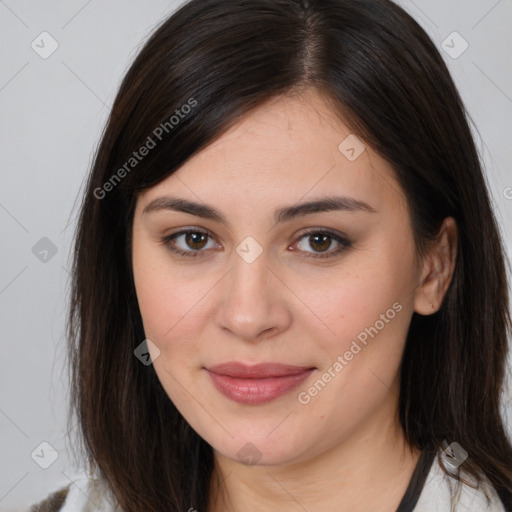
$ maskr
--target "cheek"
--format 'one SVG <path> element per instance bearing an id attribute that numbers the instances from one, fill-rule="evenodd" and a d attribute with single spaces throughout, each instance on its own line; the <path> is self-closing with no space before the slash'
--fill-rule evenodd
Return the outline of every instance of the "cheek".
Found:
<path id="1" fill-rule="evenodd" d="M 322 330 L 333 343 L 342 345 L 378 322 L 377 327 L 383 328 L 382 321 L 387 326 L 394 322 L 398 309 L 404 309 L 412 299 L 410 292 L 412 285 L 411 274 L 405 265 L 397 265 L 391 255 L 387 257 L 381 253 L 378 258 L 374 255 L 356 255 L 357 263 L 350 265 L 349 263 L 339 272 L 332 271 L 324 277 L 315 276 L 311 281 L 302 279 L 301 298 L 309 310 L 307 317 L 311 319 L 310 324 L 314 322 L 322 326 Z M 400 305 L 393 307 L 396 302 Z"/>
<path id="2" fill-rule="evenodd" d="M 322 355 L 316 380 L 297 390 L 297 399 L 312 422 L 325 422 L 325 428 L 335 436 L 340 434 L 340 424 L 346 435 L 380 408 L 395 387 L 410 318 L 410 307 L 404 303 L 404 295 L 400 291 L 400 284 L 394 286 L 384 280 L 374 280 L 367 273 L 353 276 L 341 281 L 340 289 L 327 293 L 312 306 L 325 318 L 329 318 L 327 323 L 332 331 L 326 336 L 316 337 L 315 352 Z M 404 282 L 403 290 L 407 289 Z"/>
<path id="3" fill-rule="evenodd" d="M 138 272 L 135 281 L 145 336 L 158 346 L 160 354 L 153 362 L 153 367 L 158 378 L 170 399 L 183 415 L 189 417 L 195 413 L 189 392 L 194 387 L 190 377 L 196 370 L 200 362 L 199 332 L 203 329 L 200 323 L 201 308 L 200 299 L 203 294 L 196 288 L 190 286 L 179 277 L 169 275 L 155 267 L 147 267 L 142 271 Z"/>
<path id="4" fill-rule="evenodd" d="M 202 329 L 202 314 L 201 297 L 205 294 L 196 289 L 191 291 L 187 289 L 186 283 L 182 283 L 179 279 L 168 280 L 159 275 L 153 275 L 143 274 L 137 285 L 137 294 L 146 337 L 156 343 L 162 353 L 172 353 L 174 361 L 179 354 L 189 354 L 197 349 L 196 345 L 199 338 L 198 334 Z"/>
<path id="5" fill-rule="evenodd" d="M 170 265 L 164 251 L 152 249 L 147 242 L 134 242 L 133 251 L 133 266 L 134 280 L 137 298 L 146 337 L 155 342 L 161 351 L 167 351 L 171 348 L 181 351 L 182 346 L 190 346 L 190 340 L 194 341 L 192 329 L 198 325 L 192 319 L 198 319 L 201 308 L 200 304 L 201 298 L 205 292 L 201 289 L 206 285 L 204 281 L 187 279 L 180 271 Z M 168 340 L 179 340 L 171 345 Z"/>
<path id="6" fill-rule="evenodd" d="M 414 254 L 410 246 L 401 246 L 398 253 L 394 241 L 390 239 L 370 248 L 366 247 L 354 254 L 353 258 L 346 260 L 343 270 L 334 275 L 333 270 L 326 280 L 316 280 L 316 292 L 305 295 L 304 301 L 316 315 L 307 314 L 311 319 L 303 329 L 313 338 L 314 332 L 313 324 L 322 326 L 323 336 L 316 336 L 316 345 L 323 355 L 319 378 L 324 376 L 330 390 L 325 393 L 326 397 L 332 393 L 328 401 L 336 399 L 335 390 L 344 390 L 342 401 L 351 407 L 358 407 L 359 400 L 368 400 L 369 396 L 379 397 L 379 386 L 385 393 L 385 385 L 390 386 L 397 374 L 412 312 L 414 296 L 411 292 L 414 287 Z M 318 389 L 324 389 L 319 382 Z"/>

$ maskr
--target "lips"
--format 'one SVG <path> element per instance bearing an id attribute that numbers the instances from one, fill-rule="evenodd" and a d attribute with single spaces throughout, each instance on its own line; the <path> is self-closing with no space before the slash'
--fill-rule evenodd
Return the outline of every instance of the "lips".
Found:
<path id="1" fill-rule="evenodd" d="M 214 373 L 231 377 L 250 379 L 260 379 L 264 378 L 288 376 L 300 374 L 313 367 L 303 367 L 288 365 L 277 363 L 262 363 L 250 366 L 242 363 L 232 362 L 225 363 L 209 367 L 208 370 Z"/>
<path id="2" fill-rule="evenodd" d="M 271 401 L 287 393 L 299 385 L 311 375 L 315 368 L 286 365 L 278 363 L 263 363 L 250 366 L 235 362 L 229 362 L 210 367 L 206 369 L 216 389 L 226 397 L 236 402 L 247 404 L 259 404 Z"/>

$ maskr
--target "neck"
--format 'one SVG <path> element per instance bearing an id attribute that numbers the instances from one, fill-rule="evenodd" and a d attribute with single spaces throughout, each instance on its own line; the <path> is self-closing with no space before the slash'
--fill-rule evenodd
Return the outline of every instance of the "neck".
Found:
<path id="1" fill-rule="evenodd" d="M 366 425 L 358 427 L 357 431 L 328 450 L 302 462 L 275 466 L 247 466 L 214 451 L 215 464 L 211 482 L 211 496 L 209 512 L 233 512 L 243 510 L 258 512 L 277 510 L 281 512 L 295 511 L 301 508 L 310 512 L 330 510 L 344 511 L 377 510 L 384 512 L 395 512 L 405 492 L 420 455 L 419 451 L 407 445 L 401 428 L 395 415 L 391 415 L 383 413 Z M 222 492 L 215 492 L 220 481 Z"/>

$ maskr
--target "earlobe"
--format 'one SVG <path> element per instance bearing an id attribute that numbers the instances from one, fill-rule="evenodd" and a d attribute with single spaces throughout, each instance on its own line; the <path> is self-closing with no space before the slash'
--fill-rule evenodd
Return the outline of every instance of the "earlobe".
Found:
<path id="1" fill-rule="evenodd" d="M 454 273 L 457 251 L 457 225 L 453 217 L 446 217 L 444 221 L 437 238 L 432 244 L 424 258 L 420 281 L 416 290 L 414 311 L 422 315 L 429 315 L 437 312 L 441 305 Z"/>

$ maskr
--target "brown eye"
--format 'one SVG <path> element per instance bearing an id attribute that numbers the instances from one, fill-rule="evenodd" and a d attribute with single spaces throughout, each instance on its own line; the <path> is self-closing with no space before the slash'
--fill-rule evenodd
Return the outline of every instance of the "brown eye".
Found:
<path id="1" fill-rule="evenodd" d="M 193 249 L 198 250 L 203 248 L 208 238 L 208 235 L 201 232 L 186 232 L 184 241 L 187 246 Z"/>
<path id="2" fill-rule="evenodd" d="M 208 241 L 212 238 L 208 232 L 199 230 L 184 230 L 162 238 L 161 242 L 168 247 L 171 252 L 188 257 L 197 257 L 201 252 L 207 252 L 202 250 L 207 246 Z"/>
<path id="3" fill-rule="evenodd" d="M 328 235 L 322 234 L 309 235 L 309 242 L 314 249 L 323 252 L 327 250 L 331 246 L 332 238 Z"/>
<path id="4" fill-rule="evenodd" d="M 319 258 L 328 258 L 336 255 L 342 252 L 349 247 L 351 247 L 351 243 L 346 239 L 334 233 L 327 231 L 312 231 L 305 233 L 301 236 L 297 245 L 301 243 L 300 241 L 305 239 L 306 243 L 301 248 L 299 245 L 299 249 L 304 252 L 309 253 L 306 257 Z M 333 242 L 339 246 L 334 251 L 328 251 L 332 246 Z M 307 246 L 313 249 L 313 251 L 308 251 Z"/>
<path id="5" fill-rule="evenodd" d="M 352 246 L 346 238 L 331 232 L 318 230 L 305 233 L 299 238 L 298 246 L 304 238 L 307 241 L 306 245 L 314 250 L 309 252 L 306 248 L 299 247 L 301 252 L 308 253 L 305 257 L 316 258 L 327 258 L 335 256 Z M 209 239 L 213 239 L 212 235 L 208 232 L 200 230 L 184 230 L 162 238 L 162 243 L 168 247 L 170 251 L 179 255 L 187 257 L 196 257 L 205 252 L 204 248 L 212 248 L 207 246 Z M 328 250 L 332 247 L 333 243 L 338 245 L 335 250 Z M 214 242 L 214 249 L 216 245 Z"/>

